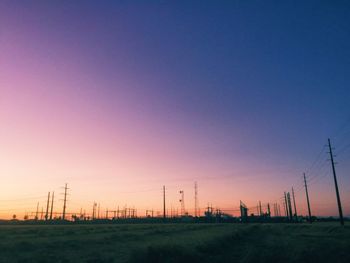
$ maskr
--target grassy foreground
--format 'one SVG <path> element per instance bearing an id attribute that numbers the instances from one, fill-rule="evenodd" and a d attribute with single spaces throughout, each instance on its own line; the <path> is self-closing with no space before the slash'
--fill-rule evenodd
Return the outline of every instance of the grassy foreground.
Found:
<path id="1" fill-rule="evenodd" d="M 320 223 L 311 225 L 305 224 L 294 225 L 290 224 L 180 224 L 96 225 L 40 225 L 26 226 L 20 225 L 0 226 L 0 262 L 272 262 L 350 262 L 350 230 L 348 226 L 342 228 L 336 224 L 324 224 Z"/>

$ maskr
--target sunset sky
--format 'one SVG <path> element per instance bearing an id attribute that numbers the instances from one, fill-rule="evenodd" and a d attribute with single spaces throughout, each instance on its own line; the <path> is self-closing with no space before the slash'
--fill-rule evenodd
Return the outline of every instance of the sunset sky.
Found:
<path id="1" fill-rule="evenodd" d="M 0 1 L 0 218 L 7 218 L 15 214 L 22 218 L 25 212 L 34 212 L 38 201 L 45 208 L 47 191 L 56 191 L 55 212 L 62 212 L 62 188 L 66 182 L 69 188 L 68 212 L 77 212 L 82 208 L 91 213 L 93 201 L 100 203 L 102 210 L 125 206 L 137 208 L 141 216 L 146 209 L 162 210 L 162 185 L 167 187 L 167 208 L 180 208 L 179 190 L 185 190 L 185 208 L 191 213 L 194 205 L 194 181 L 198 182 L 199 202 L 202 212 L 208 203 L 222 209 L 238 209 L 240 199 L 250 207 L 255 207 L 258 201 L 275 203 L 294 185 L 299 213 L 306 214 L 306 204 L 302 178 L 303 171 L 309 176 L 311 209 L 315 215 L 337 215 L 336 198 L 327 149 L 323 148 L 329 137 L 335 145 L 337 172 L 344 213 L 350 216 L 350 5 L 345 1 L 222 1 Z"/>

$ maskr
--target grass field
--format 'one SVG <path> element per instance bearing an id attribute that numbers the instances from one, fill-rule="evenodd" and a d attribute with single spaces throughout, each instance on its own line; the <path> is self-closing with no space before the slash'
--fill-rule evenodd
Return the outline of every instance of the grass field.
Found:
<path id="1" fill-rule="evenodd" d="M 272 262 L 350 262 L 350 227 L 342 228 L 336 224 L 320 223 L 311 225 L 305 224 L 249 224 L 245 225 L 237 224 L 162 224 L 89 225 L 6 225 L 0 226 L 0 262 Z"/>

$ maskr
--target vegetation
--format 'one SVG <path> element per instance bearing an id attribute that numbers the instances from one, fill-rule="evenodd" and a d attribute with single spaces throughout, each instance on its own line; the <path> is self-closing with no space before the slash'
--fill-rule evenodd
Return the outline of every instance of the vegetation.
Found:
<path id="1" fill-rule="evenodd" d="M 114 224 L 92 225 L 0 225 L 0 262 L 277 262 L 350 262 L 350 230 L 349 226 L 341 227 L 333 223 L 320 223 L 312 225 L 304 224 L 165 224 Z"/>

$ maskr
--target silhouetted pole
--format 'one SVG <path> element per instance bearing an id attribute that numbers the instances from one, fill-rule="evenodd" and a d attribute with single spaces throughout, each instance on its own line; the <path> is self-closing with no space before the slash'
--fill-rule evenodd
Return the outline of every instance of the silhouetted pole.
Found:
<path id="1" fill-rule="evenodd" d="M 97 218 L 100 219 L 100 203 L 98 203 L 98 209 Z"/>
<path id="2" fill-rule="evenodd" d="M 66 182 L 64 189 L 64 200 L 63 209 L 62 220 L 65 220 L 66 210 L 67 193 L 68 187 L 67 189 L 67 184 Z"/>
<path id="3" fill-rule="evenodd" d="M 293 214 L 291 202 L 290 194 L 288 191 L 287 196 L 287 197 L 289 212 L 289 216 L 290 220 L 293 220 Z"/>
<path id="4" fill-rule="evenodd" d="M 260 215 L 261 217 L 262 213 L 261 201 L 259 201 L 259 210 Z"/>
<path id="5" fill-rule="evenodd" d="M 194 216 L 197 217 L 198 215 L 198 186 L 196 181 L 194 186 L 195 190 L 195 201 L 194 199 L 195 203 L 195 209 Z"/>
<path id="6" fill-rule="evenodd" d="M 45 220 L 48 220 L 49 207 L 50 197 L 50 192 L 48 192 L 47 204 L 45 216 Z"/>
<path id="7" fill-rule="evenodd" d="M 36 214 L 35 219 L 36 220 L 38 220 L 39 206 L 39 202 L 37 202 Z"/>
<path id="8" fill-rule="evenodd" d="M 50 215 L 50 220 L 52 220 L 53 212 L 54 197 L 54 191 L 52 194 L 51 206 Z"/>
<path id="9" fill-rule="evenodd" d="M 294 214 L 297 220 L 297 214 L 296 203 L 295 199 L 294 190 L 292 186 L 292 195 L 294 206 L 294 210 L 295 214 Z"/>
<path id="10" fill-rule="evenodd" d="M 277 204 L 278 211 L 278 215 L 281 216 L 280 205 L 281 204 Z"/>
<path id="11" fill-rule="evenodd" d="M 163 186 L 163 218 L 165 221 L 166 215 L 166 207 L 165 200 L 166 202 L 165 195 L 165 186 Z"/>
<path id="12" fill-rule="evenodd" d="M 330 154 L 332 166 L 333 175 L 334 179 L 336 194 L 338 207 L 340 220 L 341 225 L 344 225 L 344 222 L 342 208 L 339 191 L 337 181 L 335 168 L 333 156 L 331 144 L 330 139 L 328 139 L 329 152 Z"/>
<path id="13" fill-rule="evenodd" d="M 311 212 L 310 204 L 309 199 L 307 184 L 306 179 L 305 173 L 303 174 L 304 178 L 304 182 L 306 195 L 308 208 L 309 219 L 310 223 L 312 223 Z"/>
<path id="14" fill-rule="evenodd" d="M 289 218 L 289 213 L 288 209 L 287 196 L 285 191 L 284 194 L 284 199 L 285 209 L 286 217 Z"/>
<path id="15" fill-rule="evenodd" d="M 181 216 L 185 216 L 186 212 L 185 211 L 185 203 L 184 196 L 184 192 L 182 189 L 179 193 L 181 194 L 181 200 L 180 198 L 181 208 Z"/>

